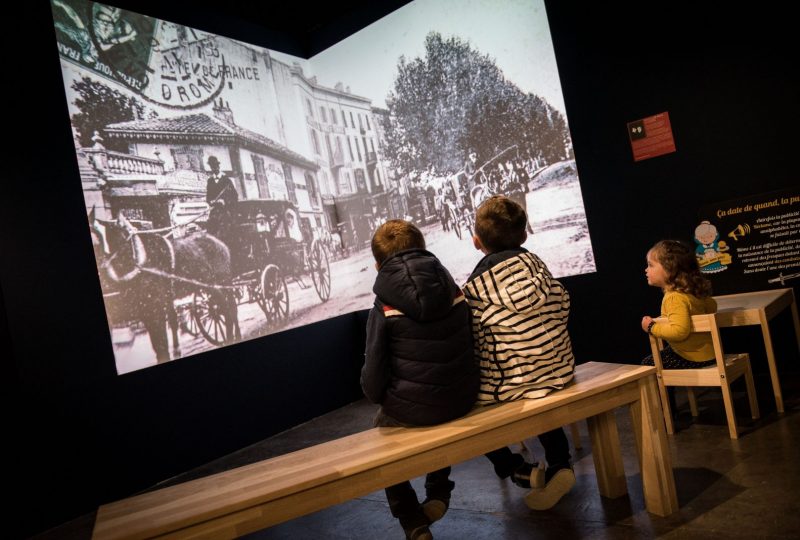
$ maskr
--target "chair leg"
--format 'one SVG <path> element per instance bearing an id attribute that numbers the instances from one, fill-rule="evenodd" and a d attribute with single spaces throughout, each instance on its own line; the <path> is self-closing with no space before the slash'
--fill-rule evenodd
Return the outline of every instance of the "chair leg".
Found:
<path id="1" fill-rule="evenodd" d="M 735 409 L 729 382 L 727 378 L 721 380 L 720 386 L 722 393 L 728 424 L 730 436 L 731 439 L 738 439 L 738 432 L 736 422 Z"/>
<path id="2" fill-rule="evenodd" d="M 672 418 L 672 413 L 670 408 L 669 401 L 665 385 L 664 385 L 662 377 L 660 375 L 657 377 L 660 396 L 661 397 L 663 413 L 665 421 L 667 433 L 671 435 L 674 434 L 674 426 Z"/>
<path id="3" fill-rule="evenodd" d="M 757 419 L 760 417 L 760 413 L 758 405 L 751 365 L 748 359 L 745 375 L 745 379 L 748 397 L 751 411 L 751 415 L 753 419 Z"/>
<path id="4" fill-rule="evenodd" d="M 697 403 L 696 396 L 692 387 L 687 387 L 688 399 L 690 407 L 692 418 L 698 418 L 699 414 Z"/>
<path id="5" fill-rule="evenodd" d="M 574 449 L 578 450 L 582 449 L 582 445 L 578 426 L 577 422 L 570 424 L 571 437 Z"/>

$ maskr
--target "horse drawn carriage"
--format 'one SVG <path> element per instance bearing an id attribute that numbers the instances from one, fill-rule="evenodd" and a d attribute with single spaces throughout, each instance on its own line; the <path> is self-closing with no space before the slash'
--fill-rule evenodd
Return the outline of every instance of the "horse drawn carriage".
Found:
<path id="1" fill-rule="evenodd" d="M 458 238 L 461 239 L 465 236 L 470 239 L 474 232 L 475 218 L 475 212 L 482 202 L 491 197 L 494 191 L 489 182 L 481 167 L 472 178 L 468 178 L 463 172 L 452 177 L 446 187 L 445 206 L 448 222 Z"/>
<path id="2" fill-rule="evenodd" d="M 320 239 L 312 238 L 311 232 L 303 230 L 297 208 L 289 201 L 256 199 L 237 201 L 229 211 L 227 232 L 218 238 L 201 230 L 176 239 L 171 228 L 151 230 L 138 228 L 120 215 L 117 221 L 95 220 L 92 212 L 90 222 L 104 294 L 120 297 L 117 305 L 124 306 L 124 320 L 140 320 L 145 325 L 158 360 L 170 359 L 166 329 L 172 328 L 173 358 L 180 355 L 177 332 L 178 327 L 195 335 L 202 335 L 210 344 L 219 345 L 239 340 L 238 305 L 255 302 L 262 310 L 270 327 L 279 328 L 288 319 L 290 302 L 287 282 L 294 282 L 304 289 L 313 286 L 321 302 L 327 301 L 332 290 L 328 254 Z M 304 276 L 310 277 L 311 285 L 306 284 Z"/>
<path id="3" fill-rule="evenodd" d="M 477 206 L 473 202 L 471 191 L 467 189 L 465 185 L 462 185 L 458 177 L 454 177 L 453 180 L 457 185 L 454 187 L 447 186 L 443 211 L 446 212 L 446 218 L 450 228 L 455 232 L 456 236 L 460 239 L 465 235 L 469 238 L 472 234 L 474 229 L 474 210 Z"/>
<path id="4" fill-rule="evenodd" d="M 321 240 L 302 230 L 298 210 L 291 202 L 279 200 L 251 199 L 238 201 L 232 211 L 232 224 L 225 241 L 230 251 L 233 277 L 231 284 L 237 305 L 255 302 L 262 310 L 270 327 L 279 327 L 286 322 L 291 307 L 287 281 L 298 283 L 301 289 L 309 288 L 302 276 L 308 275 L 319 298 L 323 303 L 330 297 L 331 287 L 329 256 Z M 213 306 L 205 290 L 195 291 L 191 307 L 191 320 L 187 327 L 196 329 L 210 342 L 217 346 L 229 339 L 225 332 L 224 314 Z"/>
<path id="5" fill-rule="evenodd" d="M 464 169 L 451 177 L 446 188 L 445 204 L 449 222 L 458 238 L 461 239 L 465 232 L 468 239 L 474 233 L 475 219 L 475 212 L 484 201 L 496 194 L 503 194 L 519 203 L 523 208 L 527 209 L 526 194 L 528 190 L 528 180 L 527 173 L 518 174 L 507 160 L 505 167 L 501 159 L 517 148 L 516 144 L 512 145 L 494 156 L 479 167 L 470 176 Z M 497 167 L 490 167 L 493 163 L 497 163 Z"/>

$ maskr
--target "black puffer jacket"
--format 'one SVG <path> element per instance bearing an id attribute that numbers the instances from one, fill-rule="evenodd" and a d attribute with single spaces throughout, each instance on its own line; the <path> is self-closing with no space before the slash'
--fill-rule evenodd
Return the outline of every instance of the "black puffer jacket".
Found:
<path id="1" fill-rule="evenodd" d="M 368 319 L 366 357 L 361 376 L 361 383 L 365 394 L 372 402 L 381 404 L 385 414 L 403 423 L 415 425 L 430 425 L 445 422 L 463 415 L 471 409 L 475 401 L 479 384 L 479 373 L 473 349 L 468 306 L 461 291 L 448 272 L 434 255 L 424 250 L 415 249 L 398 253 L 386 260 L 379 271 L 373 290 L 377 297 Z"/>

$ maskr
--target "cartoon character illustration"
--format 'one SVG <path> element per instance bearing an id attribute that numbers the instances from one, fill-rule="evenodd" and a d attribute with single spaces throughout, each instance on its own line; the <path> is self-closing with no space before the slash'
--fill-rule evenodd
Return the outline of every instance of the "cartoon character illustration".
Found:
<path id="1" fill-rule="evenodd" d="M 695 230 L 695 240 L 698 245 L 695 252 L 702 273 L 716 273 L 726 270 L 728 265 L 732 262 L 731 256 L 728 252 L 730 250 L 725 241 L 719 240 L 719 234 L 716 227 L 708 221 L 702 221 Z"/>

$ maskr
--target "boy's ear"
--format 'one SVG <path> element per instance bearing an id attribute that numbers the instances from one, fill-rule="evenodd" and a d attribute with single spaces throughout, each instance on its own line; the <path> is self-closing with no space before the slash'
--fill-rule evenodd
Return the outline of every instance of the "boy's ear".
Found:
<path id="1" fill-rule="evenodd" d="M 380 262 L 379 264 L 376 260 L 375 264 L 375 268 L 377 272 L 378 271 L 380 270 Z"/>
<path id="2" fill-rule="evenodd" d="M 473 235 L 472 240 L 473 240 L 473 244 L 476 250 L 481 251 L 484 249 L 482 244 L 478 236 L 477 235 Z"/>

